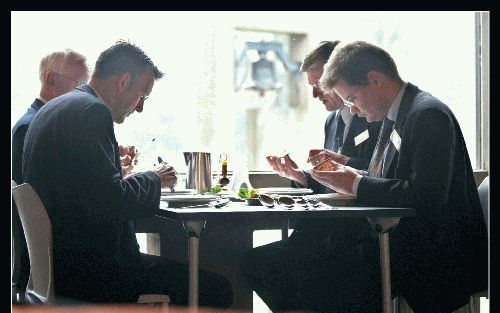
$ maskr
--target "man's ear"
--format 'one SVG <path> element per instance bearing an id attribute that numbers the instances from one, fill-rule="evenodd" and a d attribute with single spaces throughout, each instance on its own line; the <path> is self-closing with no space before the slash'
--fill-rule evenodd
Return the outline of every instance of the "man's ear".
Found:
<path id="1" fill-rule="evenodd" d="M 382 83 L 384 76 L 382 73 L 375 71 L 369 71 L 367 74 L 368 82 L 369 84 L 373 84 L 374 86 L 378 86 Z"/>
<path id="2" fill-rule="evenodd" d="M 119 75 L 118 84 L 119 93 L 124 91 L 129 87 L 131 79 L 130 74 L 131 73 L 126 72 Z"/>
<path id="3" fill-rule="evenodd" d="M 51 89 L 55 88 L 56 84 L 56 75 L 58 75 L 57 73 L 52 71 L 48 71 L 45 76 L 44 79 L 44 84 Z"/>

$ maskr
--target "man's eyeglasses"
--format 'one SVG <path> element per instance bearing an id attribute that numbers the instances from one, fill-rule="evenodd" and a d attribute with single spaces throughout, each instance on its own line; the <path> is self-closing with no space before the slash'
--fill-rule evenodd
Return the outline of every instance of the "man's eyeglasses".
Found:
<path id="1" fill-rule="evenodd" d="M 311 87 L 321 90 L 322 93 L 325 94 L 329 94 L 333 92 L 334 91 L 326 91 L 321 87 L 319 83 L 314 83 L 316 84 L 311 84 Z"/>
<path id="2" fill-rule="evenodd" d="M 349 108 L 353 106 L 354 104 L 355 99 L 356 99 L 355 95 L 358 90 L 360 87 L 359 85 L 350 96 L 345 100 L 343 100 L 344 106 L 345 106 Z"/>
<path id="3" fill-rule="evenodd" d="M 60 73 L 56 73 L 62 77 L 72 81 L 75 82 L 76 86 L 77 87 L 85 84 L 88 82 L 80 80 L 76 80 L 66 75 Z"/>
<path id="4" fill-rule="evenodd" d="M 148 96 L 140 96 L 140 101 L 143 102 L 148 99 Z"/>

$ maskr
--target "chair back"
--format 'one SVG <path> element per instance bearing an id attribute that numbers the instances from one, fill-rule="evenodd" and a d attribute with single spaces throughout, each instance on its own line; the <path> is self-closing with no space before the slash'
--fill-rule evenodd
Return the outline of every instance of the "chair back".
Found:
<path id="1" fill-rule="evenodd" d="M 478 187 L 478 191 L 481 204 L 487 228 L 489 235 L 489 216 L 488 218 L 489 212 L 489 176 L 487 176 Z"/>
<path id="2" fill-rule="evenodd" d="M 36 192 L 29 183 L 24 183 L 20 185 L 12 187 L 12 194 L 16 203 L 24 231 L 27 244 L 30 263 L 30 273 L 28 283 L 26 290 L 25 299 L 29 302 L 54 304 L 53 262 L 52 255 L 52 228 L 50 220 L 45 208 L 41 200 Z"/>
<path id="3" fill-rule="evenodd" d="M 11 276 L 12 298 L 12 302 L 18 302 L 20 301 L 18 293 L 19 291 L 19 283 L 21 268 L 21 262 L 19 253 L 20 253 L 21 248 L 19 240 L 19 236 L 21 235 L 21 230 L 19 229 L 17 221 L 15 220 L 15 216 L 13 216 L 12 224 L 11 251 Z M 13 180 L 11 180 L 11 187 L 17 186 L 16 182 Z"/>

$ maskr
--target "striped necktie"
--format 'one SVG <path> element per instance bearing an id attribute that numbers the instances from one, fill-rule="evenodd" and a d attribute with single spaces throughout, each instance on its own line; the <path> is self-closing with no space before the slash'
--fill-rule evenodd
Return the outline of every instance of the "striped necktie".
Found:
<path id="1" fill-rule="evenodd" d="M 339 110 L 337 114 L 336 132 L 335 135 L 334 151 L 340 153 L 339 151 L 343 144 L 343 143 L 345 124 Z"/>
<path id="2" fill-rule="evenodd" d="M 390 135 L 394 125 L 394 121 L 387 118 L 386 117 L 383 121 L 379 135 L 377 143 L 368 168 L 368 175 L 375 177 L 381 177 L 382 171 L 382 167 L 384 152 L 388 146 Z"/>

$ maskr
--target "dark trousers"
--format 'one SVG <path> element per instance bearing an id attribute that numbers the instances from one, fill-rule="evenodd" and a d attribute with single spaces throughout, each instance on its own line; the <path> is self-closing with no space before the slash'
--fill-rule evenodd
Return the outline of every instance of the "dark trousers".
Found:
<path id="1" fill-rule="evenodd" d="M 273 312 L 284 311 L 297 311 L 357 313 L 381 311 L 381 290 L 378 242 L 374 236 L 366 219 L 337 219 L 319 222 L 322 227 L 328 227 L 330 235 L 325 237 L 323 231 L 306 227 L 307 221 L 286 240 L 273 243 L 252 249 L 243 257 L 241 269 L 249 284 Z"/>
<path id="2" fill-rule="evenodd" d="M 144 288 L 143 294 L 151 293 L 154 294 L 168 294 L 171 300 L 171 305 L 187 305 L 189 296 L 188 287 L 188 266 L 187 264 L 171 260 L 162 257 L 145 254 L 141 254 L 146 270 L 147 279 Z M 230 307 L 233 301 L 233 294 L 231 286 L 228 280 L 221 275 L 215 273 L 200 269 L 199 274 L 199 305 L 209 307 L 225 308 Z"/>

